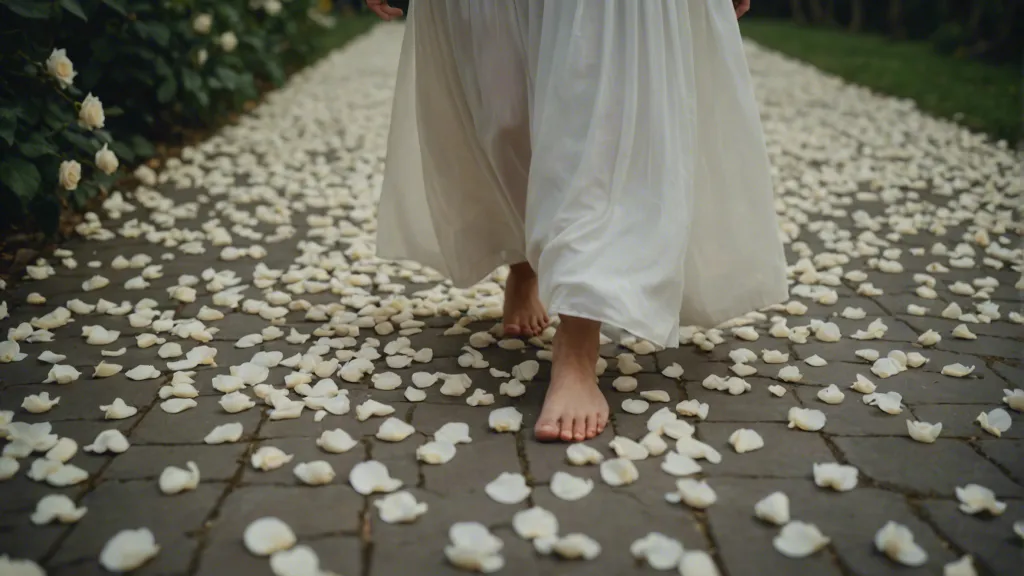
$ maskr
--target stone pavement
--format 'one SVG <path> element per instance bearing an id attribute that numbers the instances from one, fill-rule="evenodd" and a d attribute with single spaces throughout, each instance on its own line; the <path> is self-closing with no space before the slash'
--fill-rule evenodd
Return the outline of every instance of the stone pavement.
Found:
<path id="1" fill-rule="evenodd" d="M 718 501 L 704 508 L 665 502 L 678 480 L 660 469 L 664 456 L 635 461 L 640 478 L 626 486 L 610 487 L 596 466 L 570 466 L 565 445 L 536 443 L 531 434 L 549 369 L 546 361 L 520 398 L 499 394 L 504 372 L 536 356 L 538 340 L 521 349 L 490 344 L 467 356 L 463 348 L 494 327 L 501 292 L 493 282 L 465 291 L 451 289 L 431 272 L 372 260 L 373 206 L 379 186 L 401 27 L 385 24 L 297 77 L 250 116 L 172 161 L 140 189 L 109 201 L 99 219 L 80 228 L 88 238 L 70 242 L 2 295 L 11 316 L 0 326 L 28 357 L 0 367 L 1 422 L 21 469 L 0 485 L 0 554 L 37 561 L 51 576 L 107 574 L 97 559 L 106 542 L 123 529 L 149 528 L 161 550 L 137 574 L 270 575 L 272 563 L 245 550 L 242 533 L 258 517 L 278 516 L 318 555 L 321 568 L 347 576 L 440 575 L 459 572 L 444 557 L 453 522 L 480 521 L 503 542 L 504 574 L 656 574 L 630 554 L 631 543 L 654 530 L 711 555 L 722 574 L 941 574 L 944 565 L 970 553 L 978 574 L 1024 574 L 1024 551 L 1012 525 L 1024 519 L 1024 420 L 1001 399 L 1024 382 L 1021 312 L 1020 184 L 1014 155 L 956 127 L 921 115 L 907 103 L 871 94 L 751 45 L 749 52 L 777 181 L 778 207 L 793 277 L 794 303 L 746 318 L 758 339 L 748 342 L 746 330 L 687 331 L 683 347 L 651 354 L 634 342 L 637 391 L 665 390 L 670 400 L 633 415 L 620 406 L 641 396 L 610 386 L 629 366 L 630 349 L 609 342 L 601 350 L 609 365 L 601 381 L 612 406 L 612 426 L 589 444 L 611 459 L 613 437 L 645 438 L 651 414 L 690 398 L 710 405 L 705 419 L 679 415 L 697 428 L 693 436 L 721 452 L 721 463 L 698 462 Z M 233 414 L 225 413 L 213 381 L 263 352 L 308 353 L 300 372 L 360 353 L 380 373 L 393 372 L 402 378 L 398 389 L 366 376 L 353 383 L 327 372 L 347 393 L 352 411 L 315 420 L 313 408 L 292 419 L 273 420 L 261 386 L 242 389 L 258 406 Z M 36 458 L 21 456 L 10 420 L 45 424 L 80 447 L 69 463 L 89 473 L 85 481 L 59 489 L 27 477 Z M 381 462 L 429 511 L 410 524 L 383 523 L 374 504 L 383 495 L 361 496 L 348 482 L 352 467 L 369 458 Z M 596 560 L 565 560 L 539 554 L 512 527 L 514 513 L 539 505 L 557 516 L 560 534 L 584 533 L 601 545 Z M 754 504 L 777 490 L 788 495 L 792 519 L 815 524 L 830 542 L 802 560 L 787 558 L 772 546 L 781 529 L 754 517 Z M 196 406 L 174 415 L 162 409 L 160 390 L 172 379 L 173 346 L 138 347 L 141 334 L 154 334 L 189 351 L 205 345 L 216 351 L 215 364 L 193 368 Z M 874 536 L 889 520 L 905 525 L 929 557 L 921 568 L 902 567 L 875 549 Z M 472 438 L 448 464 L 419 463 L 417 448 L 446 422 L 466 422 Z M 357 420 L 354 408 L 370 398 L 388 405 L 417 432 L 397 443 L 375 438 L 382 417 Z M 41 497 L 63 493 L 88 510 L 78 523 L 35 525 L 30 519 Z M 472 388 L 461 396 L 446 396 L 437 382 L 420 402 L 409 402 L 406 390 L 416 372 L 469 375 Z M 75 305 L 72 323 L 28 336 L 16 328 L 76 299 L 115 310 L 102 313 Z M 1001 515 L 963 513 L 954 490 L 970 483 L 986 487 L 1007 507 Z M 737 396 L 707 388 L 726 376 L 743 347 L 755 352 L 749 391 Z M 858 485 L 845 493 L 815 486 L 812 465 L 832 462 L 857 467 Z M 533 492 L 519 504 L 497 503 L 484 487 L 504 472 L 522 473 Z M 863 351 L 921 353 L 928 362 L 882 379 Z M 166 466 L 184 467 L 195 462 L 202 478 L 194 490 L 163 496 L 157 482 Z M 850 388 L 860 374 L 900 398 L 898 415 L 887 414 Z M 559 499 L 548 486 L 558 471 L 593 480 L 592 492 L 577 502 Z M 294 476 L 295 464 L 325 459 L 337 475 L 328 485 L 307 486 Z M 52 367 L 38 356 L 52 350 L 82 374 L 70 384 L 42 384 Z M 117 455 L 84 452 L 101 431 L 119 429 L 131 446 Z M 525 416 L 519 433 L 496 433 L 489 428 L 490 413 L 513 405 Z M 787 428 L 792 407 L 821 410 L 827 421 L 818 433 Z M 327 453 L 316 444 L 322 432 L 340 427 L 358 441 L 347 453 Z M 256 471 L 249 458 L 268 445 L 295 457 L 276 471 Z M 976 423 L 977 416 L 1003 407 L 1013 422 L 998 438 Z M 740 427 L 763 437 L 764 448 L 738 455 L 727 440 Z M 943 424 L 939 438 L 929 445 L 909 438 L 907 420 Z M 243 428 L 239 441 L 213 445 L 203 441 L 215 426 L 236 422 Z M 281 390 L 292 371 L 266 353 L 255 360 L 272 366 L 264 382 Z M 119 398 L 139 411 L 131 417 L 107 420 L 99 407 Z M 45 391 L 61 401 L 45 413 L 29 413 L 22 402 Z M 89 345 L 81 330 L 90 325 L 120 332 L 106 345 Z M 125 373 L 139 365 L 153 365 L 160 376 L 133 382 Z M 817 395 L 831 383 L 846 394 L 842 404 L 826 404 Z M 120 374 L 94 379 L 100 360 L 124 366 Z M 975 368 L 966 378 L 943 375 L 943 367 L 957 363 Z M 474 389 L 493 393 L 494 405 L 469 406 Z M 798 367 L 803 380 L 785 383 L 776 376 L 783 366 Z M 312 336 L 304 342 L 275 335 L 271 326 Z M 784 364 L 762 362 L 762 349 L 789 355 Z M 456 317 L 471 321 L 464 334 L 446 335 Z M 110 285 L 86 292 L 82 284 L 98 274 Z M 842 338 L 829 341 L 821 322 L 834 322 Z M 929 329 L 942 336 L 932 347 L 917 342 Z M 685 370 L 679 380 L 660 373 L 676 362 Z M 386 347 L 399 337 L 395 325 L 408 335 L 408 346 Z M 963 323 L 978 339 L 954 337 Z M 189 386 L 179 385 L 170 395 L 192 396 Z M 780 398 L 767 391 L 772 384 L 786 389 Z M 124 347 L 121 357 L 100 355 Z"/>

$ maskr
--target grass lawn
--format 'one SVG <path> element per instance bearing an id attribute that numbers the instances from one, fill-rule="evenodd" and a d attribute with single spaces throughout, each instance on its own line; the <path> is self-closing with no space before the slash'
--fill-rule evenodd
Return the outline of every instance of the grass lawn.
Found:
<path id="1" fill-rule="evenodd" d="M 782 21 L 747 19 L 741 21 L 741 33 L 763 46 L 807 62 L 825 71 L 880 92 L 914 100 L 922 110 L 939 117 L 951 118 L 968 127 L 1014 143 L 1021 137 L 1021 71 L 1012 66 L 999 66 L 959 59 L 935 53 L 930 45 L 924 42 L 892 41 L 877 35 L 851 34 L 841 30 L 805 27 Z"/>

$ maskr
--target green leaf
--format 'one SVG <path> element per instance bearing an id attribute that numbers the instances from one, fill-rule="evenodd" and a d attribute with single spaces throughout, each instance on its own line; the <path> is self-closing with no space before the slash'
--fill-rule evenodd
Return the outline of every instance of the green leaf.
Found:
<path id="1" fill-rule="evenodd" d="M 100 147 L 98 144 L 89 138 L 73 131 L 69 129 L 64 131 L 62 134 L 67 141 L 78 148 L 92 156 Z"/>
<path id="2" fill-rule="evenodd" d="M 223 87 L 230 90 L 234 88 L 238 81 L 238 75 L 232 70 L 226 67 L 220 66 L 213 71 L 215 75 Z"/>
<path id="3" fill-rule="evenodd" d="M 136 29 L 142 37 L 152 39 L 157 45 L 164 47 L 168 45 L 170 40 L 170 28 L 161 22 L 153 21 L 140 21 L 135 22 Z"/>
<path id="4" fill-rule="evenodd" d="M 202 89 L 202 77 L 192 69 L 186 68 L 182 70 L 182 84 L 185 89 L 191 92 L 196 92 Z"/>
<path id="5" fill-rule="evenodd" d="M 85 21 L 89 21 L 88 20 L 78 0 L 60 0 L 60 4 L 64 9 Z"/>
<path id="6" fill-rule="evenodd" d="M 177 83 L 173 77 L 167 77 L 160 85 L 157 90 L 157 99 L 161 104 L 165 104 L 173 100 L 177 90 Z"/>
<path id="7" fill-rule="evenodd" d="M 101 2 L 122 15 L 127 15 L 126 11 L 121 1 L 122 0 L 101 0 Z"/>
<path id="8" fill-rule="evenodd" d="M 17 108 L 4 108 L 0 110 L 0 138 L 4 139 L 8 145 L 13 145 L 15 136 L 15 131 L 17 127 L 19 111 Z"/>
<path id="9" fill-rule="evenodd" d="M 116 141 L 110 143 L 109 147 L 115 154 L 115 155 L 125 163 L 132 163 L 135 159 L 136 155 L 132 147 L 122 142 Z"/>
<path id="10" fill-rule="evenodd" d="M 4 0 L 1 4 L 16 14 L 23 17 L 33 19 L 44 19 L 50 17 L 50 7 L 49 3 L 36 0 Z"/>
<path id="11" fill-rule="evenodd" d="M 28 158 L 36 158 L 48 154 L 57 154 L 57 149 L 40 131 L 34 131 L 25 138 L 18 140 L 17 147 L 22 154 Z"/>
<path id="12" fill-rule="evenodd" d="M 104 112 L 106 117 L 110 118 L 111 117 L 117 117 L 122 115 L 126 112 L 121 107 L 117 106 L 112 106 L 110 107 L 104 107 Z"/>
<path id="13" fill-rule="evenodd" d="M 0 181 L 15 193 L 23 202 L 29 200 L 36 194 L 41 182 L 41 176 L 35 165 L 24 159 L 15 157 L 4 160 L 0 165 Z"/>
<path id="14" fill-rule="evenodd" d="M 32 213 L 38 223 L 46 235 L 52 236 L 57 232 L 60 222 L 61 208 L 56 195 L 49 194 L 45 195 L 37 196 L 36 201 L 32 205 Z"/>
<path id="15" fill-rule="evenodd" d="M 148 140 L 141 136 L 135 134 L 130 140 L 135 153 L 140 157 L 150 157 L 155 155 L 156 151 L 152 144 Z"/>

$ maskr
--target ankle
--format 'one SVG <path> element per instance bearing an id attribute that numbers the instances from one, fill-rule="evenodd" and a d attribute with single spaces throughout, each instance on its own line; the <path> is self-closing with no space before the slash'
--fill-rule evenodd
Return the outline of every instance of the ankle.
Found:
<path id="1" fill-rule="evenodd" d="M 600 323 L 595 321 L 582 318 L 560 315 L 561 322 L 555 334 L 553 360 L 556 368 L 562 367 L 574 370 L 581 370 L 594 371 L 599 352 L 600 336 Z"/>
<path id="2" fill-rule="evenodd" d="M 509 278 L 513 277 L 517 280 L 527 280 L 536 279 L 537 277 L 535 272 L 528 262 L 520 262 L 509 266 Z"/>

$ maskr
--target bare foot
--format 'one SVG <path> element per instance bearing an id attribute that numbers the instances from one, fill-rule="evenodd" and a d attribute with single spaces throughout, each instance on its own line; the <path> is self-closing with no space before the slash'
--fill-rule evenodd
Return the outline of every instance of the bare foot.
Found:
<path id="1" fill-rule="evenodd" d="M 535 435 L 538 440 L 547 441 L 559 440 L 568 441 L 581 441 L 595 437 L 603 431 L 607 424 L 609 416 L 609 405 L 597 385 L 596 366 L 598 352 L 600 323 L 590 320 L 563 315 L 555 337 L 552 375 L 541 413 L 535 428 Z"/>
<path id="2" fill-rule="evenodd" d="M 527 262 L 511 265 L 505 288 L 503 319 L 503 327 L 504 335 L 512 337 L 519 336 L 531 337 L 540 334 L 548 325 L 550 320 L 538 296 L 538 282 L 537 275 Z"/>

